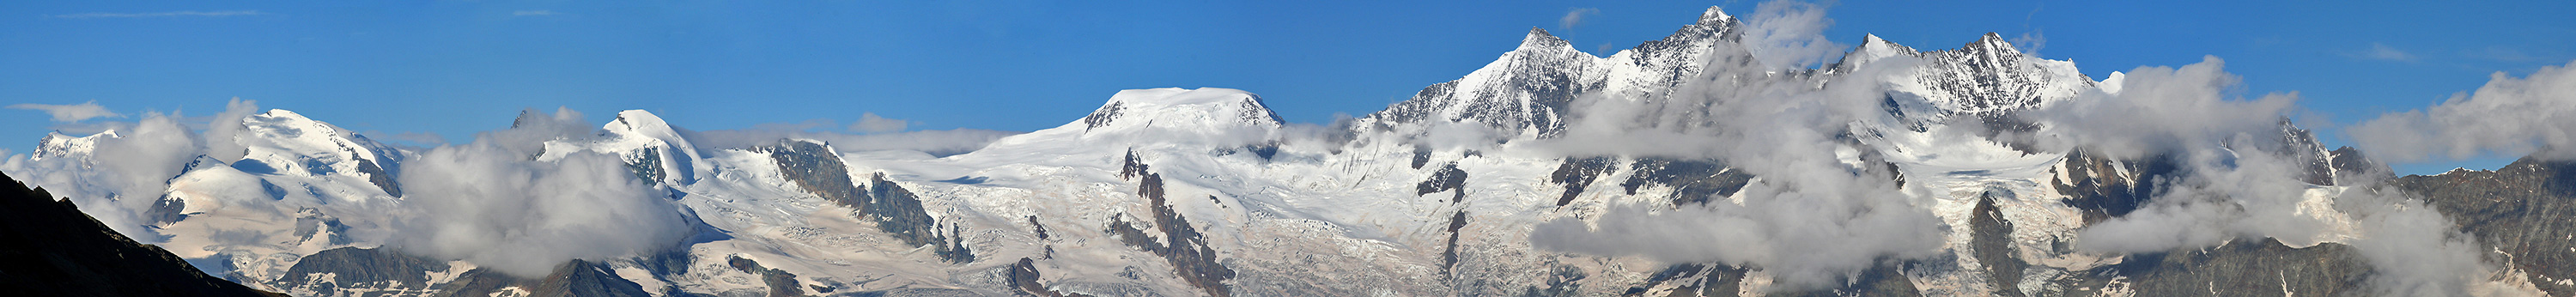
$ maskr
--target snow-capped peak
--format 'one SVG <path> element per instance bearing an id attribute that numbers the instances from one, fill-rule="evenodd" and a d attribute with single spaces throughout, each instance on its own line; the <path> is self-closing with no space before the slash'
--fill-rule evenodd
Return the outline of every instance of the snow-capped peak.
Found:
<path id="1" fill-rule="evenodd" d="M 247 148 L 242 159 L 232 161 L 235 167 L 251 173 L 296 176 L 355 176 L 358 182 L 372 183 L 389 196 L 401 196 L 400 187 L 392 182 L 390 172 L 396 172 L 402 152 L 325 122 L 314 120 L 288 110 L 272 109 L 266 112 L 245 117 L 242 121 L 245 129 L 236 140 Z"/>
<path id="2" fill-rule="evenodd" d="M 625 137 L 638 137 L 658 140 L 680 151 L 690 155 L 695 155 L 695 148 L 665 121 L 654 114 L 644 110 L 627 110 L 619 113 L 617 117 L 601 128 L 608 133 Z"/>
<path id="3" fill-rule="evenodd" d="M 1185 89 L 1177 88 L 1121 90 L 1101 107 L 1082 119 L 1058 127 L 1000 139 L 985 150 L 1034 144 L 1057 149 L 1066 144 L 1093 143 L 1095 147 L 1117 147 L 1123 149 L 1125 145 L 1099 145 L 1103 143 L 1141 144 L 1148 143 L 1201 144 L 1223 147 L 1265 141 L 1284 123 L 1263 103 L 1258 95 L 1236 89 L 1214 88 Z"/>
<path id="4" fill-rule="evenodd" d="M 1922 58 L 1925 64 L 1915 67 L 1913 78 L 1891 82 L 1896 91 L 1914 94 L 1941 112 L 1929 114 L 1911 114 L 1904 116 L 1916 120 L 1932 120 L 1945 117 L 1949 114 L 1974 114 L 1989 115 L 2038 107 L 2053 102 L 2073 97 L 2082 90 L 2091 89 L 2094 82 L 2077 71 L 2071 61 L 2037 59 L 2020 52 L 1998 34 L 1989 33 L 1957 49 L 1923 52 L 1913 51 L 1882 39 L 1872 38 L 1853 52 L 1852 57 L 1885 57 L 1874 51 L 1884 49 L 1892 53 L 1905 53 Z"/>
<path id="5" fill-rule="evenodd" d="M 300 175 L 322 175 L 334 172 L 359 172 L 359 160 L 377 164 L 389 163 L 382 159 L 392 152 L 381 145 L 341 128 L 282 109 L 272 109 L 266 112 L 245 117 L 242 122 L 247 129 L 240 140 L 250 150 L 243 159 L 257 159 L 280 170 L 276 173 Z M 301 170 L 289 170 L 292 166 Z"/>
<path id="6" fill-rule="evenodd" d="M 1978 41 L 1968 44 L 1966 47 L 1983 50 L 1993 56 L 2014 56 L 2023 55 L 2015 47 L 1998 34 L 1993 32 L 1988 32 L 1980 37 Z"/>
<path id="7" fill-rule="evenodd" d="M 1920 53 L 1915 49 L 1888 41 L 1873 34 L 1869 34 L 1864 37 L 1864 42 L 1845 56 L 1842 63 L 1846 65 L 1858 65 L 1897 55 L 1916 55 Z"/>
<path id="8" fill-rule="evenodd" d="M 1263 103 L 1258 95 L 1236 89 L 1216 88 L 1183 89 L 1178 88 L 1121 90 L 1092 115 L 1079 123 L 1086 125 L 1086 129 L 1094 133 L 1109 130 L 1141 129 L 1150 127 L 1171 128 L 1201 127 L 1214 129 L 1243 127 L 1274 128 L 1282 124 L 1278 116 Z"/>
<path id="9" fill-rule="evenodd" d="M 635 170 L 638 177 L 653 183 L 677 185 L 691 183 L 697 175 L 695 164 L 703 159 L 695 147 L 664 120 L 652 113 L 644 110 L 624 110 L 617 117 L 601 127 L 603 134 L 600 139 L 571 141 L 549 141 L 544 152 L 538 159 L 549 160 L 562 157 L 571 152 L 586 151 L 619 155 Z"/>
<path id="10" fill-rule="evenodd" d="M 1705 10 L 1699 20 L 1698 24 L 1707 25 L 1722 24 L 1732 22 L 1735 18 L 1723 11 L 1722 6 L 1712 6 Z"/>
<path id="11" fill-rule="evenodd" d="M 106 130 L 99 133 L 82 137 L 75 137 L 55 132 L 49 132 L 47 136 L 40 139 L 38 149 L 31 155 L 30 160 L 41 160 L 49 158 L 70 156 L 76 158 L 89 155 L 94 151 L 97 140 L 101 138 L 115 138 L 119 137 L 114 130 Z"/>
<path id="12" fill-rule="evenodd" d="M 1571 50 L 1572 48 L 1569 42 L 1554 36 L 1548 32 L 1541 28 L 1533 27 L 1527 34 L 1515 52 L 1535 50 L 1554 50 L 1560 48 Z"/>

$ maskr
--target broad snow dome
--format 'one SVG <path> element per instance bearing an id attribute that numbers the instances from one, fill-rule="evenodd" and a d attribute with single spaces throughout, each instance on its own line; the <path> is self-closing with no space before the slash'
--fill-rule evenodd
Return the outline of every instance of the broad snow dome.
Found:
<path id="1" fill-rule="evenodd" d="M 356 172 L 381 175 L 384 170 L 376 167 L 390 162 L 381 159 L 387 157 L 388 149 L 333 125 L 306 117 L 291 111 L 280 109 L 272 109 L 263 113 L 251 115 L 241 120 L 247 135 L 236 139 L 247 148 L 243 160 L 255 160 L 273 171 L 260 173 L 311 176 L 329 175 L 334 172 Z"/>
<path id="2" fill-rule="evenodd" d="M 1282 126 L 1280 118 L 1263 103 L 1258 95 L 1236 89 L 1216 88 L 1182 89 L 1178 88 L 1121 90 L 1096 111 L 1080 120 L 1052 130 L 1074 130 L 1086 141 L 1121 139 L 1150 135 L 1155 139 L 1135 139 L 1141 141 L 1170 142 L 1193 142 L 1213 144 L 1245 142 L 1266 139 L 1271 132 Z"/>

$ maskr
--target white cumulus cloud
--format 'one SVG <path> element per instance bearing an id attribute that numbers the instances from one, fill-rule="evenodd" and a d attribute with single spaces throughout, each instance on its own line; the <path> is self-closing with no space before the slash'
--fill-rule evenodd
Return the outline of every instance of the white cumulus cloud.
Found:
<path id="1" fill-rule="evenodd" d="M 2355 144 L 2375 157 L 2394 162 L 2418 162 L 2439 158 L 2462 159 L 2484 155 L 2515 156 L 2530 154 L 2552 159 L 2576 158 L 2576 119 L 2576 91 L 2576 62 L 2559 66 L 2546 66 L 2525 77 L 2517 78 L 2501 72 L 2490 75 L 2491 81 L 2472 92 L 2456 94 L 2440 104 L 2423 109 L 2386 114 L 2351 127 L 2346 131 Z"/>

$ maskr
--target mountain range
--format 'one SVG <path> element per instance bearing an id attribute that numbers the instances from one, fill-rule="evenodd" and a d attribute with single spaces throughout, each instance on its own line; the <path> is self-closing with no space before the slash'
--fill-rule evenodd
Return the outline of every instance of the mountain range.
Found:
<path id="1" fill-rule="evenodd" d="M 2576 206 L 2576 163 L 2535 156 L 2500 169 L 2398 177 L 2356 148 L 2330 148 L 2281 113 L 2275 101 L 2224 99 L 2221 61 L 2087 77 L 2071 61 L 2035 58 L 1990 32 L 1954 49 L 1925 51 L 1872 36 L 1816 68 L 1769 69 L 1744 21 L 1713 7 L 1669 36 L 1601 58 L 1537 28 L 1492 63 L 1363 117 L 1324 125 L 1286 123 L 1255 93 L 1224 88 L 1126 90 L 1061 126 L 1001 138 L 961 155 L 845 149 L 853 145 L 797 136 L 722 146 L 643 110 L 622 111 L 605 124 L 583 123 L 577 111 L 525 112 L 506 129 L 477 134 L 475 142 L 427 148 L 392 145 L 288 110 L 226 112 L 204 131 L 148 119 L 114 132 L 45 136 L 31 154 L 0 165 L 14 179 L 52 191 L 114 231 L 149 242 L 214 277 L 254 289 L 308 296 L 2000 296 L 2576 295 L 2576 226 L 2559 216 Z"/>

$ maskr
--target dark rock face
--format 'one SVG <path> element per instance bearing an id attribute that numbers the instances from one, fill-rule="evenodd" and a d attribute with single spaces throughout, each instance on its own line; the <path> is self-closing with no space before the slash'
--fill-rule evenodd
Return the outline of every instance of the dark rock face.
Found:
<path id="1" fill-rule="evenodd" d="M 1147 198 L 1152 212 L 1152 224 L 1170 238 L 1158 240 L 1147 235 L 1133 224 L 1113 216 L 1107 231 L 1119 237 L 1120 242 L 1163 257 L 1174 267 L 1175 273 L 1187 283 L 1205 291 L 1211 296 L 1231 296 L 1231 290 L 1222 282 L 1235 276 L 1235 271 L 1218 262 L 1217 252 L 1207 246 L 1203 235 L 1181 215 L 1174 211 L 1164 198 L 1163 181 L 1157 173 L 1145 172 L 1146 167 L 1140 164 L 1135 167 L 1142 173 L 1135 176 L 1140 180 L 1138 195 Z"/>
<path id="2" fill-rule="evenodd" d="M 2160 184 L 2179 177 L 2182 169 L 2170 159 L 2160 157 L 2141 160 L 2114 160 L 2078 149 L 2068 154 L 2064 164 L 2067 180 L 2052 179 L 2051 184 L 2061 193 L 2071 197 L 2063 202 L 2084 211 L 2084 219 L 2087 225 L 2134 211 L 2159 192 Z"/>
<path id="3" fill-rule="evenodd" d="M 786 140 L 782 144 L 756 149 L 770 154 L 771 158 L 779 165 L 782 176 L 800 187 L 828 201 L 856 209 L 865 209 L 868 201 L 866 194 L 851 179 L 844 164 L 827 145 L 804 141 Z"/>
<path id="4" fill-rule="evenodd" d="M 2393 170 L 2387 166 L 2369 158 L 2361 152 L 2351 147 L 2347 146 L 2330 151 L 2328 155 L 2335 175 L 2335 179 L 2344 183 L 2349 183 L 2362 180 L 2385 180 L 2394 178 Z"/>
<path id="5" fill-rule="evenodd" d="M 1591 158 L 1564 158 L 1559 168 L 1552 172 L 1549 180 L 1566 188 L 1556 204 L 1558 206 L 1563 206 L 1568 204 L 1582 192 L 1601 175 L 1609 174 L 1612 169 L 1613 159 L 1609 157 L 1593 157 Z"/>
<path id="6" fill-rule="evenodd" d="M 1464 193 L 1463 187 L 1467 177 L 1467 172 L 1460 170 L 1454 162 L 1446 165 L 1425 180 L 1417 184 L 1417 196 L 1445 191 L 1455 191 L 1454 199 L 1448 200 L 1452 203 L 1463 201 Z"/>
<path id="7" fill-rule="evenodd" d="M 802 287 L 794 274 L 782 270 L 765 268 L 754 260 L 733 256 L 728 258 L 728 265 L 742 272 L 759 275 L 763 283 L 770 289 L 768 296 L 775 297 L 790 297 L 803 295 Z"/>
<path id="8" fill-rule="evenodd" d="M 1715 160 L 1677 160 L 1662 158 L 1639 158 L 1630 166 L 1633 172 L 1627 180 L 1621 183 L 1627 194 L 1634 195 L 1639 188 L 1649 185 L 1662 185 L 1676 188 L 1669 198 L 1676 206 L 1699 203 L 1705 203 L 1713 197 L 1730 196 L 1748 184 L 1754 176 L 1743 173 Z"/>
<path id="9" fill-rule="evenodd" d="M 1444 270 L 1453 269 L 1458 261 L 1458 254 L 1456 250 L 1459 237 L 1458 231 L 1464 227 L 1467 223 L 1467 213 L 1462 210 L 1451 217 L 1447 229 L 1449 236 L 1443 252 Z"/>
<path id="10" fill-rule="evenodd" d="M 828 201 L 857 210 L 855 217 L 876 222 L 878 228 L 911 246 L 934 245 L 934 253 L 948 263 L 968 263 L 974 260 L 972 253 L 965 248 L 961 238 L 953 239 L 942 233 L 936 221 L 927 214 L 918 197 L 898 184 L 886 179 L 882 173 L 874 174 L 864 190 L 851 180 L 846 166 L 828 145 L 808 141 L 786 140 L 782 144 L 756 149 L 770 154 L 785 178 L 802 188 Z"/>
<path id="11" fill-rule="evenodd" d="M 1049 234 L 1044 225 L 1039 223 L 1036 216 L 1026 216 L 1028 222 L 1033 228 L 1036 237 L 1042 240 L 1049 238 Z"/>
<path id="12" fill-rule="evenodd" d="M 1977 205 L 1973 208 L 1970 223 L 1971 233 L 1971 246 L 1973 255 L 1984 267 L 1993 291 L 2002 296 L 2027 296 L 2014 286 L 2022 279 L 2023 271 L 2029 265 L 2014 255 L 2011 234 L 2014 225 L 2003 217 L 2000 209 L 1994 203 L 1997 198 L 2012 199 L 2010 192 L 2006 190 L 1989 190 L 1980 199 Z"/>
<path id="13" fill-rule="evenodd" d="M 1631 287 L 1620 296 L 1644 296 L 1654 288 L 1667 283 L 1686 283 L 1678 286 L 1665 296 L 1736 296 L 1739 292 L 1741 279 L 1744 275 L 1744 270 L 1721 264 L 1685 263 L 1672 265 L 1663 270 L 1649 276 L 1648 280 L 1640 285 Z"/>
<path id="14" fill-rule="evenodd" d="M 336 218 L 323 213 L 319 209 L 309 208 L 303 208 L 298 210 L 294 233 L 299 242 L 312 240 L 317 235 L 326 236 L 325 240 L 332 245 L 345 245 L 351 242 L 350 238 L 346 236 L 348 226 L 342 223 Z"/>
<path id="15" fill-rule="evenodd" d="M 1006 276 L 1006 280 L 1013 288 L 1017 288 L 1020 296 L 1061 297 L 1088 297 L 1092 295 L 1056 291 L 1038 282 L 1041 275 L 1037 270 L 1032 259 L 1028 258 L 1022 258 L 1012 266 Z"/>
<path id="16" fill-rule="evenodd" d="M 963 245 L 963 239 L 939 233 L 936 220 L 928 215 L 917 196 L 899 185 L 886 179 L 884 173 L 877 173 L 871 177 L 870 193 L 874 199 L 867 205 L 863 218 L 871 217 L 876 218 L 880 230 L 889 233 L 913 246 L 934 245 L 934 253 L 949 263 L 966 263 L 974 261 L 974 254 Z M 956 225 L 950 234 L 963 234 L 963 225 Z"/>
<path id="17" fill-rule="evenodd" d="M 1123 109 L 1122 103 L 1113 102 L 1106 106 L 1101 108 L 1081 119 L 1086 125 L 1086 130 L 1105 126 L 1111 123 L 1120 114 Z"/>
<path id="18" fill-rule="evenodd" d="M 381 249 L 343 247 L 323 251 L 299 259 L 284 276 L 272 282 L 274 287 L 291 288 L 298 292 L 308 291 L 318 295 L 338 296 L 354 289 L 365 291 L 389 291 L 424 292 L 431 287 L 425 273 L 449 270 L 447 262 Z"/>
<path id="19" fill-rule="evenodd" d="M 404 192 L 393 176 L 388 171 L 372 161 L 367 159 L 362 158 L 355 161 L 358 163 L 358 171 L 366 175 L 370 183 L 377 186 L 383 190 L 389 195 L 397 197 L 401 197 Z"/>
<path id="20" fill-rule="evenodd" d="M 140 244 L 118 233 L 76 209 L 69 200 L 55 200 L 51 194 L 41 189 L 32 189 L 12 178 L 0 175 L 0 227 L 0 288 L 25 296 L 285 296 L 281 294 L 260 291 L 205 274 L 175 255 L 156 246 Z"/>
<path id="21" fill-rule="evenodd" d="M 144 210 L 145 219 L 154 224 L 165 226 L 167 224 L 176 222 L 185 218 L 184 210 L 186 204 L 184 200 L 169 196 L 165 194 L 158 197 L 152 206 Z"/>
<path id="22" fill-rule="evenodd" d="M 649 186 L 658 184 L 666 174 L 662 169 L 660 153 L 660 149 L 647 147 L 636 150 L 636 154 L 624 162 L 629 170 L 640 180 Z"/>
<path id="23" fill-rule="evenodd" d="M 506 289 L 513 288 L 527 292 L 531 296 L 621 296 L 642 297 L 651 296 L 638 284 L 619 277 L 605 264 L 583 260 L 574 260 L 557 267 L 551 274 L 537 279 L 518 278 L 487 269 L 477 269 L 460 274 L 457 280 L 437 287 L 435 296 L 445 297 L 456 296 L 491 296 Z"/>
<path id="24" fill-rule="evenodd" d="M 2282 131 L 2278 146 L 2263 149 L 2297 161 L 2302 167 L 2300 180 L 2313 185 L 2336 185 L 2332 153 L 2323 148 L 2323 144 L 2317 141 L 2312 131 L 2296 127 L 2287 117 L 2278 121 Z"/>
<path id="25" fill-rule="evenodd" d="M 2202 296 L 2214 291 L 2231 296 L 2282 296 L 2285 290 L 2301 296 L 2340 296 L 2360 293 L 2371 267 L 2360 259 L 2351 247 L 2331 242 L 2306 248 L 2291 248 L 2273 239 L 2266 238 L 2256 242 L 2235 241 L 2218 247 L 2196 250 L 2180 250 L 2155 254 L 2132 254 L 2120 264 L 2095 269 L 2091 272 L 2098 279 L 2108 279 L 2112 276 L 2127 276 L 2138 296 Z"/>
<path id="26" fill-rule="evenodd" d="M 2494 171 L 2455 171 L 2433 176 L 2412 175 L 2398 178 L 2389 183 L 2424 198 L 2428 205 L 2454 221 L 2483 247 L 2508 254 L 2486 254 L 2487 259 L 2499 261 L 2529 274 L 2534 285 L 2552 296 L 2576 296 L 2576 287 L 2543 280 L 2576 278 L 2576 256 L 2567 250 L 2576 245 L 2576 221 L 2568 218 L 2576 212 L 2576 162 L 2544 160 L 2526 157 Z"/>

